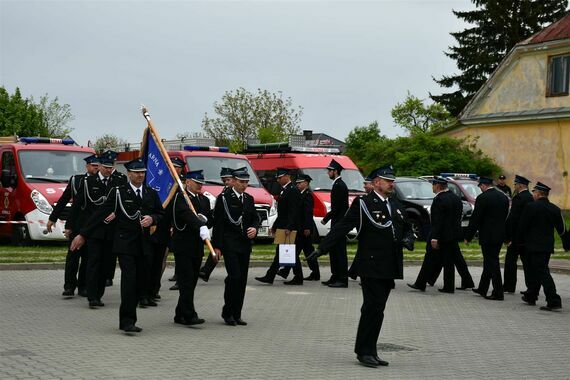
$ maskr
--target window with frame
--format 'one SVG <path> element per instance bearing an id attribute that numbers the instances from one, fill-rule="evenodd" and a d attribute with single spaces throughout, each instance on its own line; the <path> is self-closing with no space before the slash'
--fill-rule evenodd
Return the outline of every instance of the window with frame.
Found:
<path id="1" fill-rule="evenodd" d="M 567 96 L 569 93 L 570 71 L 570 55 L 563 56 L 554 56 L 549 58 L 549 64 L 548 83 L 547 96 Z"/>

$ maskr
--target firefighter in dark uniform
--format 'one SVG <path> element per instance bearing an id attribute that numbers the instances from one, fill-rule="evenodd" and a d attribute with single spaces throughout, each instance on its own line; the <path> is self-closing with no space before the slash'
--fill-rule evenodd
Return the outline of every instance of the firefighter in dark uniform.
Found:
<path id="1" fill-rule="evenodd" d="M 125 163 L 125 167 L 128 172 L 128 183 L 113 188 L 103 204 L 90 218 L 78 236 L 73 240 L 72 245 L 82 245 L 89 236 L 96 231 L 112 212 L 115 216 L 115 232 L 113 242 L 113 251 L 117 254 L 121 271 L 121 302 L 119 312 L 119 328 L 128 333 L 134 333 L 142 331 L 141 327 L 136 326 L 137 318 L 136 310 L 137 304 L 146 285 L 149 280 L 146 266 L 146 260 L 152 253 L 152 246 L 150 238 L 150 227 L 158 222 L 163 217 L 163 209 L 157 192 L 145 184 L 146 166 L 140 158 Z"/>
<path id="2" fill-rule="evenodd" d="M 86 270 L 87 254 L 86 247 L 76 252 L 69 250 L 66 256 L 66 260 L 64 274 L 64 290 L 61 296 L 70 297 L 74 296 L 75 289 L 78 288 L 78 295 L 85 297 L 87 296 L 86 285 Z M 84 158 L 86 165 L 86 173 L 81 175 L 75 175 L 70 177 L 67 187 L 53 208 L 46 227 L 47 231 L 51 233 L 53 227 L 64 211 L 66 206 L 70 201 L 75 199 L 83 181 L 86 176 L 95 175 L 99 169 L 98 157 L 94 154 Z M 75 236 L 66 226 L 64 232 L 65 236 L 71 241 Z"/>
<path id="3" fill-rule="evenodd" d="M 116 262 L 116 256 L 113 252 L 113 237 L 115 229 L 115 215 L 111 213 L 105 217 L 104 223 L 95 225 L 87 238 L 86 244 L 88 257 L 86 275 L 87 296 L 90 308 L 105 306 L 101 301 L 112 262 Z M 79 231 L 85 223 L 104 203 L 112 189 L 127 183 L 127 177 L 113 168 L 117 154 L 112 151 L 108 151 L 99 156 L 100 167 L 97 175 L 85 177 L 82 185 L 72 206 L 71 217 L 71 228 Z"/>
<path id="4" fill-rule="evenodd" d="M 514 293 L 516 289 L 517 277 L 517 261 L 520 256 L 525 277 L 526 291 L 529 287 L 528 278 L 528 265 L 526 265 L 526 256 L 524 252 L 524 245 L 518 240 L 517 231 L 522 212 L 527 204 L 534 201 L 532 195 L 528 189 L 529 180 L 519 175 L 515 175 L 514 186 L 515 194 L 512 200 L 510 211 L 506 221 L 506 241 L 508 246 L 505 258 L 504 271 L 504 291 L 508 293 Z"/>
<path id="5" fill-rule="evenodd" d="M 465 238 L 465 244 L 469 243 L 473 238 L 476 232 L 479 231 L 479 242 L 483 256 L 483 272 L 481 276 L 478 288 L 471 290 L 489 300 L 504 300 L 504 294 L 499 261 L 499 256 L 502 245 L 505 240 L 505 222 L 508 215 L 509 207 L 509 200 L 506 194 L 499 190 L 493 187 L 493 179 L 485 177 L 480 177 L 478 185 L 483 192 L 476 199 L 474 210 L 468 226 Z M 493 292 L 488 297 L 487 293 L 491 280 L 493 285 Z"/>
<path id="6" fill-rule="evenodd" d="M 202 194 L 202 186 L 205 182 L 202 169 L 186 172 L 185 191 L 193 205 L 196 215 L 192 211 L 181 193 L 175 195 L 172 205 L 172 219 L 173 225 L 172 248 L 174 254 L 179 290 L 179 297 L 175 312 L 174 322 L 183 325 L 194 325 L 204 323 L 204 319 L 198 317 L 194 304 L 194 293 L 197 282 L 200 267 L 204 253 L 204 239 L 211 239 L 208 228 L 213 225 L 213 221 L 209 199 Z"/>
<path id="7" fill-rule="evenodd" d="M 235 180 L 233 176 L 233 170 L 230 168 L 222 167 L 220 173 L 220 178 L 224 186 L 220 194 L 220 195 L 232 189 Z M 203 281 L 208 282 L 210 276 L 217 264 L 217 261 L 209 254 L 204 264 L 200 270 L 199 276 Z M 247 168 L 239 168 L 238 170 L 242 170 Z"/>
<path id="8" fill-rule="evenodd" d="M 166 206 L 164 216 L 158 224 L 157 223 L 156 230 L 151 235 L 151 239 L 154 249 L 154 253 L 151 265 L 151 277 L 149 293 L 149 304 L 161 299 L 159 293 L 162 276 L 166 266 L 166 261 L 168 253 L 168 247 L 170 240 L 172 223 L 171 218 L 171 202 Z M 180 176 L 184 168 L 185 164 L 181 158 L 175 157 L 170 159 L 177 173 Z"/>
<path id="9" fill-rule="evenodd" d="M 431 206 L 431 230 L 427 240 L 426 253 L 418 278 L 414 284 L 408 284 L 412 289 L 425 290 L 427 279 L 433 276 L 434 270 L 438 276 L 442 266 L 444 271 L 444 285 L 440 292 L 449 293 L 455 293 L 455 267 L 457 267 L 462 279 L 461 289 L 474 288 L 474 283 L 462 255 L 458 242 L 462 240 L 462 232 L 461 223 L 463 206 L 460 198 L 448 189 L 448 183 L 445 178 L 436 176 L 431 180 L 433 191 L 436 195 Z"/>
<path id="10" fill-rule="evenodd" d="M 298 262 L 301 251 L 303 251 L 306 259 L 314 250 L 312 242 L 316 229 L 313 217 L 314 200 L 312 192 L 309 186 L 312 179 L 309 175 L 301 174 L 296 179 L 296 185 L 301 194 L 300 213 L 300 217 L 301 224 L 300 229 L 296 236 L 296 259 Z M 290 281 L 283 282 L 286 285 L 303 285 L 303 280 L 312 281 L 320 281 L 320 271 L 317 259 L 306 261 L 311 271 L 310 275 L 304 278 L 295 277 Z M 279 270 L 278 274 L 285 278 L 289 275 L 291 268 L 292 267 L 288 266 Z"/>
<path id="11" fill-rule="evenodd" d="M 245 192 L 250 178 L 246 168 L 241 168 L 233 171 L 233 186 L 220 194 L 216 202 L 214 214 L 214 223 L 212 244 L 218 256 L 223 255 L 227 274 L 225 281 L 224 304 L 222 311 L 222 317 L 227 325 L 234 326 L 248 324 L 241 318 L 246 288 L 249 263 L 252 249 L 252 241 L 256 236 L 260 221 L 254 205 L 254 198 Z"/>
<path id="12" fill-rule="evenodd" d="M 377 168 L 372 174 L 374 190 L 368 194 L 355 199 L 343 220 L 336 224 L 311 256 L 316 257 L 328 251 L 339 242 L 344 241 L 347 233 L 355 227 L 358 232 L 358 247 L 354 265 L 354 270 L 361 279 L 363 299 L 355 346 L 355 352 L 360 363 L 369 367 L 385 366 L 389 363 L 378 357 L 377 344 L 384 316 L 384 311 L 389 294 L 395 285 L 394 279 L 403 279 L 403 247 L 413 249 L 413 232 L 402 205 L 395 199 L 388 196 L 393 192 L 395 176 L 392 165 Z"/>
<path id="13" fill-rule="evenodd" d="M 326 214 L 321 223 L 326 224 L 330 219 L 331 223 L 331 229 L 337 223 L 341 221 L 348 209 L 348 187 L 342 179 L 341 174 L 343 167 L 337 161 L 333 159 L 327 168 L 329 177 L 333 182 L 331 193 L 331 210 Z M 346 240 L 338 241 L 336 245 L 330 249 L 330 254 L 331 276 L 329 280 L 321 282 L 326 286 L 338 288 L 344 288 L 348 287 L 348 261 L 347 257 Z"/>
<path id="14" fill-rule="evenodd" d="M 562 308 L 561 298 L 557 293 L 555 284 L 550 273 L 548 265 L 551 255 L 554 251 L 554 229 L 561 236 L 566 234 L 566 229 L 560 208 L 550 202 L 548 198 L 551 188 L 538 181 L 533 190 L 534 201 L 527 204 L 522 212 L 517 233 L 519 241 L 524 242 L 525 252 L 530 269 L 531 278 L 529 282 L 529 290 L 522 296 L 523 301 L 531 305 L 536 305 L 541 285 L 546 297 L 547 305 L 540 307 L 541 310 L 554 311 Z"/>
<path id="15" fill-rule="evenodd" d="M 500 190 L 504 193 L 510 198 L 512 197 L 512 193 L 511 189 L 505 182 L 506 178 L 504 175 L 500 175 L 497 180 L 497 183 L 496 188 Z"/>
<path id="16" fill-rule="evenodd" d="M 276 176 L 278 184 L 283 187 L 277 200 L 277 217 L 273 224 L 272 228 L 273 234 L 278 229 L 284 229 L 287 237 L 293 231 L 299 232 L 300 226 L 299 209 L 299 205 L 301 201 L 301 196 L 299 191 L 295 185 L 291 182 L 290 169 L 284 168 L 277 168 Z M 274 259 L 265 276 L 254 278 L 263 283 L 272 284 L 279 269 L 279 245 L 277 245 Z M 293 269 L 294 276 L 298 278 L 303 278 L 302 268 L 299 262 L 299 265 L 295 265 Z"/>

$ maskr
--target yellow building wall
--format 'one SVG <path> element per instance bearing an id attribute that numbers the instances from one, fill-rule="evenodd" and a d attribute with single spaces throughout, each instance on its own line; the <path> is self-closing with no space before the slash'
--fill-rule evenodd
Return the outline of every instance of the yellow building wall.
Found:
<path id="1" fill-rule="evenodd" d="M 570 120 L 537 122 L 519 124 L 504 124 L 498 125 L 462 127 L 450 131 L 445 134 L 459 139 L 468 136 L 479 137 L 477 145 L 484 153 L 495 160 L 497 164 L 503 168 L 508 183 L 511 188 L 515 173 L 521 175 L 532 181 L 531 186 L 539 181 L 551 187 L 550 200 L 563 209 L 569 210 L 570 206 L 568 170 L 570 172 Z"/>
<path id="2" fill-rule="evenodd" d="M 501 72 L 500 77 L 495 78 L 492 84 L 492 89 L 481 98 L 467 116 L 504 112 L 511 112 L 533 110 L 547 108 L 570 107 L 570 96 L 546 97 L 548 69 L 548 57 L 553 55 L 570 54 L 570 46 L 546 51 L 524 52 L 515 59 Z"/>

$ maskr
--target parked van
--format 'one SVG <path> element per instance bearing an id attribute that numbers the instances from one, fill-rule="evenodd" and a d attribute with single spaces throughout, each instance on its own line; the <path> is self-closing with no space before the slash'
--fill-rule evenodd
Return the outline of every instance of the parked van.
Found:
<path id="1" fill-rule="evenodd" d="M 255 207 L 262 223 L 258 231 L 258 238 L 271 238 L 270 228 L 277 216 L 277 210 L 275 200 L 262 185 L 260 181 L 247 158 L 240 154 L 229 153 L 229 149 L 225 147 L 207 147 L 203 146 L 164 144 L 171 158 L 178 157 L 186 163 L 185 171 L 202 169 L 206 181 L 203 187 L 203 194 L 208 197 L 213 208 L 217 197 L 224 188 L 220 178 L 220 168 L 225 167 L 235 169 L 246 166 L 250 174 L 249 185 L 246 192 L 254 198 Z M 120 152 L 117 159 L 117 169 L 126 173 L 123 163 L 139 157 L 139 150 Z"/>
<path id="2" fill-rule="evenodd" d="M 330 202 L 331 190 L 333 181 L 329 178 L 326 168 L 333 158 L 345 168 L 340 174 L 349 189 L 349 205 L 356 196 L 364 195 L 363 178 L 357 167 L 348 156 L 340 155 L 338 148 L 321 148 L 298 146 L 291 146 L 286 143 L 262 144 L 248 145 L 245 155 L 249 160 L 265 188 L 277 198 L 281 190 L 275 179 L 276 167 L 290 168 L 293 179 L 299 174 L 309 174 L 313 179 L 310 185 L 313 192 L 314 204 L 313 216 L 320 237 L 326 235 L 330 229 L 330 220 L 325 226 L 320 223 L 331 207 Z"/>
<path id="3" fill-rule="evenodd" d="M 66 240 L 63 232 L 66 218 L 70 205 L 67 206 L 59 221 L 54 226 L 53 233 L 47 233 L 46 226 L 53 208 L 67 186 L 69 178 L 73 175 L 85 173 L 85 163 L 84 158 L 94 153 L 94 149 L 77 146 L 72 139 L 56 139 L 33 137 L 6 137 L 0 139 L 0 165 L 1 169 L 0 182 L 0 206 L 2 210 L 0 214 L 0 238 L 10 238 L 14 244 L 25 245 L 32 241 L 51 240 Z"/>

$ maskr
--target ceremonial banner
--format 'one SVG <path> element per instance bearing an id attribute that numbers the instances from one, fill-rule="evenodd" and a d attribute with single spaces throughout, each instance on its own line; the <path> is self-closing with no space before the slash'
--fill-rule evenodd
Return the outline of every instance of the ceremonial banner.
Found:
<path id="1" fill-rule="evenodd" d="M 156 140 L 156 138 L 149 127 L 146 127 L 141 150 L 143 154 L 141 158 L 145 163 L 147 169 L 146 174 L 146 184 L 157 192 L 164 208 L 167 205 L 177 189 L 177 183 L 175 177 L 174 179 L 168 167 L 170 160 L 169 155 L 164 156 L 163 151 L 159 147 L 160 142 Z"/>

